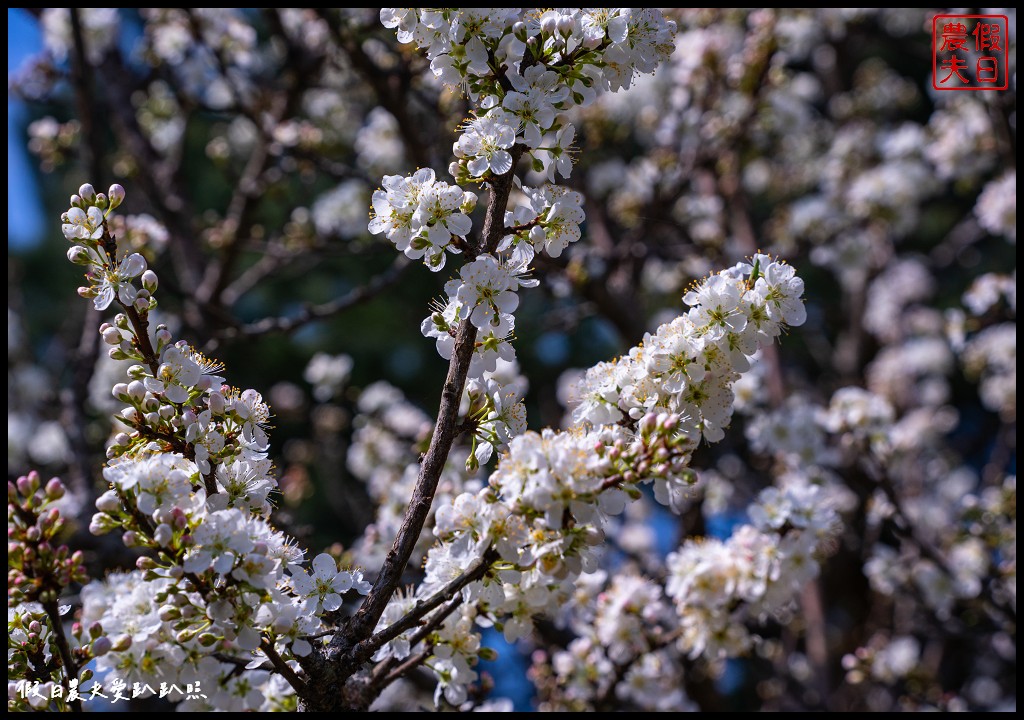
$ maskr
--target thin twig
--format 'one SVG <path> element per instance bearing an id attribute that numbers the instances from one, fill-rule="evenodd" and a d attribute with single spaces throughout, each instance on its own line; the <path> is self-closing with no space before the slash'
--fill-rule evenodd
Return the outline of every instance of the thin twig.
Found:
<path id="1" fill-rule="evenodd" d="M 420 665 L 430 656 L 431 650 L 427 649 L 410 657 L 404 662 L 393 670 L 388 676 L 384 678 L 380 686 L 382 689 L 386 687 Z"/>
<path id="2" fill-rule="evenodd" d="M 379 648 L 399 635 L 406 630 L 418 624 L 419 620 L 471 583 L 483 578 L 498 555 L 489 547 L 475 568 L 459 576 L 429 598 L 418 602 L 411 611 L 402 618 L 356 646 L 353 653 L 360 657 L 369 657 Z M 440 614 L 445 618 L 450 612 Z"/>
<path id="3" fill-rule="evenodd" d="M 320 305 L 307 305 L 297 316 L 265 318 L 240 327 L 226 328 L 218 333 L 217 340 L 230 340 L 242 337 L 254 337 L 272 333 L 289 333 L 313 322 L 330 317 L 371 299 L 397 282 L 411 264 L 405 256 L 399 256 L 386 271 L 371 279 L 367 284 L 354 289 L 339 298 Z"/>

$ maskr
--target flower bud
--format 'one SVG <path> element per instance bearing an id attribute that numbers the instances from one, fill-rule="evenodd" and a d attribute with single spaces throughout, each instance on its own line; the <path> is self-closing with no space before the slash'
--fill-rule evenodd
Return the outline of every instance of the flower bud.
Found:
<path id="1" fill-rule="evenodd" d="M 158 286 L 158 279 L 156 273 L 150 269 L 147 269 L 142 275 L 141 280 L 144 289 L 151 293 L 155 292 Z"/>
<path id="2" fill-rule="evenodd" d="M 80 196 L 75 194 L 70 197 L 70 203 L 71 207 L 76 207 L 84 209 L 85 204 Z"/>
<path id="3" fill-rule="evenodd" d="M 125 189 L 120 185 L 115 183 L 109 187 L 107 195 L 108 195 L 109 207 L 112 210 L 117 208 L 123 201 L 125 197 Z"/>
<path id="4" fill-rule="evenodd" d="M 116 346 L 120 345 L 122 338 L 120 331 L 113 327 L 109 326 L 102 331 L 102 337 L 105 343 L 112 346 Z"/>
<path id="5" fill-rule="evenodd" d="M 67 254 L 68 259 L 72 264 L 86 265 L 91 264 L 93 259 L 86 248 L 80 245 L 74 245 L 68 249 Z"/>
<path id="6" fill-rule="evenodd" d="M 172 605 L 163 605 L 159 611 L 159 616 L 162 621 L 167 622 L 179 619 L 181 617 L 181 613 L 180 609 Z"/>
<path id="7" fill-rule="evenodd" d="M 82 184 L 79 189 L 78 194 L 87 204 L 91 205 L 95 203 L 96 199 L 96 192 L 92 185 L 88 183 Z"/>
<path id="8" fill-rule="evenodd" d="M 131 647 L 132 643 L 132 639 L 130 635 L 125 634 L 118 637 L 113 643 L 112 650 L 116 652 L 123 652 Z"/>
<path id="9" fill-rule="evenodd" d="M 138 545 L 138 534 L 134 531 L 126 531 L 122 536 L 122 540 L 123 544 L 127 547 L 134 547 Z"/>
<path id="10" fill-rule="evenodd" d="M 146 391 L 144 384 L 138 380 L 134 380 L 127 385 L 127 393 L 130 398 L 136 402 L 140 402 L 145 399 Z"/>
<path id="11" fill-rule="evenodd" d="M 487 647 L 481 647 L 477 655 L 482 659 L 486 661 L 492 661 L 498 658 L 498 653 L 494 649 Z"/>
<path id="12" fill-rule="evenodd" d="M 45 489 L 46 496 L 50 499 L 55 500 L 65 496 L 65 488 L 60 479 L 55 477 L 53 478 L 46 484 Z"/>
<path id="13" fill-rule="evenodd" d="M 103 512 L 93 515 L 89 527 L 90 532 L 94 535 L 102 535 L 108 532 L 116 526 L 115 520 Z"/>
<path id="14" fill-rule="evenodd" d="M 557 29 L 557 18 L 552 12 L 543 17 L 540 24 L 542 32 L 546 35 L 553 35 Z"/>
<path id="15" fill-rule="evenodd" d="M 92 645 L 92 653 L 94 657 L 102 657 L 111 651 L 113 644 L 111 640 L 106 636 L 102 636 L 95 640 Z"/>
<path id="16" fill-rule="evenodd" d="M 157 563 L 151 558 L 147 556 L 143 556 L 136 559 L 136 567 L 140 570 L 146 571 L 147 570 L 152 570 L 158 567 Z"/>
<path id="17" fill-rule="evenodd" d="M 162 523 L 154 530 L 154 540 L 161 546 L 166 547 L 170 545 L 173 539 L 173 531 L 169 524 Z"/>
<path id="18" fill-rule="evenodd" d="M 572 33 L 575 24 L 571 15 L 560 15 L 557 20 L 557 29 L 560 34 L 567 37 Z"/>
<path id="19" fill-rule="evenodd" d="M 221 415 L 225 412 L 226 404 L 225 397 L 220 393 L 215 391 L 210 393 L 208 398 L 209 408 L 213 415 Z"/>
<path id="20" fill-rule="evenodd" d="M 123 400 L 127 399 L 128 387 L 126 383 L 118 383 L 113 386 L 112 390 L 112 394 L 116 399 Z"/>
<path id="21" fill-rule="evenodd" d="M 515 38 L 521 42 L 526 42 L 527 38 L 527 25 L 521 21 L 517 21 L 512 27 L 512 31 Z"/>
<path id="22" fill-rule="evenodd" d="M 102 210 L 106 210 L 108 206 L 108 199 L 106 195 L 102 193 L 97 193 L 96 197 L 94 201 L 94 205 Z"/>
<path id="23" fill-rule="evenodd" d="M 147 368 L 140 364 L 136 364 L 129 367 L 127 372 L 128 376 L 134 379 L 140 379 L 147 376 Z"/>
<path id="24" fill-rule="evenodd" d="M 22 476 L 17 479 L 17 487 L 20 493 L 26 497 L 30 497 L 38 488 L 38 474 L 33 471 L 26 476 Z"/>

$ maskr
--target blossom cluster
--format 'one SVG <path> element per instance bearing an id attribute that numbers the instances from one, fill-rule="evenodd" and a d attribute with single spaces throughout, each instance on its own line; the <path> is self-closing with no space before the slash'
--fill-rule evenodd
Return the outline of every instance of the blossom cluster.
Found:
<path id="1" fill-rule="evenodd" d="M 597 424 L 614 423 L 628 417 L 635 420 L 650 412 L 673 412 L 682 416 L 681 430 L 697 440 L 702 437 L 711 442 L 721 440 L 731 417 L 733 404 L 732 383 L 751 366 L 748 359 L 760 346 L 777 338 L 786 326 L 802 324 L 807 316 L 800 300 L 804 284 L 791 267 L 764 255 L 754 255 L 753 264 L 743 263 L 713 276 L 683 298 L 692 308 L 688 313 L 664 325 L 618 361 L 601 363 L 588 371 L 578 386 L 579 403 L 574 412 L 575 421 Z"/>
<path id="2" fill-rule="evenodd" d="M 79 290 L 101 310 L 117 302 L 122 312 L 99 329 L 112 358 L 133 361 L 126 380 L 113 386 L 113 397 L 126 405 L 117 418 L 125 428 L 112 439 L 104 472 L 110 488 L 98 498 L 90 529 L 97 534 L 119 531 L 126 546 L 145 550 L 133 573 L 111 575 L 82 589 L 82 622 L 102 628 L 106 636 L 131 638 L 97 660 L 97 671 L 113 671 L 128 682 L 185 684 L 217 678 L 215 694 L 186 701 L 191 708 L 279 709 L 294 702 L 295 659 L 312 653 L 312 637 L 323 629 L 322 616 L 340 610 L 345 594 L 370 590 L 359 569 L 341 569 L 333 556 L 320 553 L 306 569 L 301 548 L 268 522 L 277 485 L 267 453 L 270 410 L 258 391 L 232 388 L 217 374 L 223 368 L 182 341 L 174 342 L 165 325 L 149 331 L 149 314 L 155 307 L 156 276 L 138 253 L 119 258 L 117 240 L 109 233 L 108 216 L 125 195 L 115 184 L 105 196 L 84 185 L 64 217 L 64 235 L 72 244 L 68 258 L 86 267 L 88 285 Z M 234 661 L 252 665 L 252 673 L 239 674 Z"/>
<path id="3" fill-rule="evenodd" d="M 658 500 L 678 511 L 696 483 L 696 474 L 688 469 L 690 455 L 702 438 L 710 442 L 719 439 L 731 413 L 731 384 L 750 367 L 749 355 L 781 334 L 784 327 L 803 323 L 802 282 L 784 263 L 760 255 L 706 280 L 685 296 L 692 310 L 648 337 L 619 361 L 599 365 L 580 382 L 584 401 L 577 409 L 577 425 L 569 431 L 528 432 L 511 438 L 486 488 L 460 495 L 437 509 L 433 533 L 443 542 L 426 554 L 425 579 L 413 595 L 397 596 L 377 626 L 382 632 L 418 600 L 427 599 L 474 567 L 486 574 L 463 590 L 463 618 L 452 637 L 450 620 L 440 625 L 439 634 L 415 638 L 410 630 L 378 652 L 378 658 L 409 656 L 419 639 L 437 661 L 438 692 L 454 705 L 464 701 L 479 647 L 472 620 L 483 616 L 497 623 L 510 642 L 530 632 L 534 615 L 554 616 L 573 598 L 581 575 L 597 571 L 609 519 L 641 496 L 640 485 L 651 484 Z M 671 558 L 667 596 L 676 602 L 674 644 L 679 652 L 716 658 L 748 649 L 745 636 L 712 642 L 718 628 L 730 627 L 747 608 L 751 618 L 788 608 L 795 591 L 818 570 L 814 555 L 834 537 L 839 525 L 833 507 L 819 503 L 814 487 L 768 493 L 749 512 L 760 521 L 735 533 L 732 549 L 710 543 L 689 543 Z M 713 400 L 728 409 L 709 422 L 712 413 L 691 399 L 707 396 L 702 384 L 711 376 L 720 394 Z M 601 389 L 590 389 L 598 373 L 618 379 Z M 598 647 L 630 635 L 627 629 L 599 638 Z M 642 382 L 651 403 L 634 402 Z M 611 650 L 617 656 L 643 652 L 644 648 Z M 687 579 L 708 572 L 707 581 L 695 586 Z M 722 564 L 722 556 L 745 557 Z"/>
<path id="4" fill-rule="evenodd" d="M 527 278 L 528 266 L 538 251 L 557 258 L 569 244 L 579 239 L 584 216 L 582 194 L 554 186 L 555 176 L 570 177 L 575 127 L 560 113 L 593 100 L 598 85 L 614 90 L 629 87 L 635 73 L 651 73 L 669 53 L 675 26 L 655 10 L 549 10 L 536 19 L 517 9 L 429 10 L 386 8 L 379 13 L 384 26 L 397 29 L 399 43 L 414 42 L 427 52 L 435 76 L 445 85 L 466 91 L 478 111 L 465 125 L 452 150 L 457 159 L 448 170 L 459 183 L 478 182 L 513 173 L 517 158 L 525 152 L 547 182 L 539 187 L 520 186 L 515 203 L 504 211 L 504 234 L 497 246 L 476 248 L 468 238 L 476 195 L 437 179 L 433 171 L 425 168 L 408 177 L 385 175 L 382 189 L 374 193 L 370 233 L 383 234 L 410 258 L 421 258 L 435 272 L 445 267 L 445 251 L 473 250 L 469 260 L 445 287 L 447 297 L 422 324 L 423 335 L 435 339 L 439 353 L 450 361 L 459 324 L 468 320 L 479 330 L 470 371 L 471 395 L 484 402 L 474 402 L 475 437 L 467 465 L 473 469 L 525 428 L 525 409 L 515 393 L 497 383 L 493 375 L 497 361 L 514 361 L 512 342 L 519 287 L 534 287 L 538 281 Z"/>
<path id="5" fill-rule="evenodd" d="M 77 621 L 68 634 L 62 618 L 72 607 L 65 603 L 67 590 L 74 584 L 88 582 L 82 551 L 72 551 L 60 541 L 67 524 L 60 507 L 67 491 L 60 479 L 54 478 L 44 484 L 36 471 L 8 483 L 9 709 L 22 711 L 48 708 L 52 698 L 59 709 L 80 709 L 80 702 L 76 704 L 70 690 L 91 678 L 93 671 L 85 667 L 88 662 L 105 654 L 117 646 L 122 650 L 131 639 L 122 637 L 111 639 L 99 624 L 87 626 Z M 40 687 L 35 695 L 12 693 L 17 678 L 33 678 Z"/>
<path id="6" fill-rule="evenodd" d="M 386 175 L 383 180 L 383 189 L 375 191 L 372 197 L 374 216 L 369 225 L 370 233 L 383 233 L 401 251 L 411 259 L 423 258 L 424 264 L 434 271 L 439 271 L 444 267 L 446 259 L 445 251 L 459 253 L 472 226 L 469 216 L 476 204 L 477 196 L 473 193 L 464 191 L 459 187 L 436 179 L 434 170 L 421 169 L 409 177 Z"/>

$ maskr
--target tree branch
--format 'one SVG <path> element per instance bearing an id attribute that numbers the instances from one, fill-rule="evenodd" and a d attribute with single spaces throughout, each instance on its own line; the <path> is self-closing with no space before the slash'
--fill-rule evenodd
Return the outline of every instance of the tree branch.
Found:
<path id="1" fill-rule="evenodd" d="M 378 649 L 408 629 L 416 626 L 421 618 L 442 604 L 469 584 L 484 577 L 497 557 L 497 553 L 488 547 L 477 566 L 450 582 L 428 599 L 419 601 L 407 615 L 356 646 L 353 651 L 356 656 L 367 659 Z M 411 642 L 411 647 L 423 637 L 418 637 L 415 642 Z M 447 616 L 447 612 L 438 615 L 443 618 Z"/>
<path id="2" fill-rule="evenodd" d="M 411 264 L 405 256 L 398 256 L 386 271 L 371 279 L 367 284 L 354 289 L 339 298 L 320 305 L 307 305 L 297 316 L 289 318 L 281 317 L 266 318 L 243 326 L 223 329 L 217 335 L 218 340 L 230 340 L 242 337 L 253 337 L 277 332 L 286 333 L 291 332 L 308 324 L 340 313 L 356 305 L 371 299 L 397 282 Z"/>
<path id="3" fill-rule="evenodd" d="M 344 657 L 342 674 L 348 678 L 360 664 L 353 651 L 359 641 L 370 635 L 400 582 L 430 510 L 439 479 L 453 444 L 463 390 L 465 386 L 477 334 L 477 328 L 467 319 L 460 324 L 443 389 L 439 411 L 430 445 L 421 463 L 419 476 L 396 539 L 368 596 L 345 630 L 334 637 L 330 650 Z M 493 252 L 504 233 L 504 214 L 513 183 L 515 165 L 525 149 L 518 145 L 512 149 L 513 171 L 491 179 L 489 201 L 486 212 L 479 252 Z"/>
<path id="4" fill-rule="evenodd" d="M 70 687 L 70 679 L 77 680 L 79 671 L 64 632 L 63 626 L 60 616 L 57 600 L 52 600 L 42 604 L 51 624 L 55 639 L 58 652 L 65 670 L 61 675 L 61 683 L 64 689 L 66 698 Z M 74 712 L 82 712 L 81 700 L 73 700 L 69 702 Z"/>

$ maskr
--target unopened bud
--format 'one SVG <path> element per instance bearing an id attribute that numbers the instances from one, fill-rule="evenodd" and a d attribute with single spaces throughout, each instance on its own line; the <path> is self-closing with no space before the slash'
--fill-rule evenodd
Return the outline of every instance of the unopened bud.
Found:
<path id="1" fill-rule="evenodd" d="M 557 29 L 560 34 L 567 37 L 572 33 L 575 24 L 571 15 L 560 15 L 557 20 Z"/>
<path id="2" fill-rule="evenodd" d="M 92 185 L 86 182 L 85 184 L 81 185 L 79 189 L 78 194 L 86 203 L 90 205 L 95 203 L 96 199 L 96 192 Z"/>
<path id="3" fill-rule="evenodd" d="M 152 570 L 158 567 L 157 563 L 152 558 L 145 556 L 143 556 L 136 559 L 136 567 L 140 570 L 146 571 L 147 570 Z"/>
<path id="4" fill-rule="evenodd" d="M 113 643 L 112 650 L 116 652 L 123 652 L 131 647 L 132 643 L 132 639 L 130 635 L 125 634 L 119 636 Z"/>
<path id="5" fill-rule="evenodd" d="M 64 496 L 66 491 L 64 486 L 59 478 L 53 478 L 45 485 L 45 492 L 48 498 L 55 500 Z"/>
<path id="6" fill-rule="evenodd" d="M 119 346 L 122 341 L 122 337 L 120 331 L 110 325 L 102 331 L 102 337 L 105 343 L 112 346 Z"/>
<path id="7" fill-rule="evenodd" d="M 154 539 L 159 545 L 165 547 L 169 546 L 173 538 L 173 529 L 167 523 L 162 523 L 154 530 Z"/>
<path id="8" fill-rule="evenodd" d="M 109 206 L 111 210 L 117 208 L 123 201 L 125 197 L 125 189 L 120 185 L 115 183 L 110 186 L 107 194 L 108 196 Z"/>
<path id="9" fill-rule="evenodd" d="M 144 289 L 151 293 L 155 292 L 158 286 L 158 278 L 155 272 L 148 268 L 142 275 L 141 280 Z"/>
<path id="10" fill-rule="evenodd" d="M 127 385 L 127 393 L 130 398 L 136 402 L 140 402 L 145 399 L 146 393 L 145 385 L 140 380 L 134 380 Z"/>
<path id="11" fill-rule="evenodd" d="M 102 657 L 111 651 L 113 644 L 111 640 L 108 637 L 104 636 L 96 639 L 92 645 L 92 653 L 94 657 Z"/>
<path id="12" fill-rule="evenodd" d="M 116 524 L 110 516 L 102 512 L 94 514 L 90 522 L 89 529 L 93 535 L 102 535 L 110 531 Z"/>
<path id="13" fill-rule="evenodd" d="M 80 245 L 74 245 L 68 249 L 67 254 L 68 260 L 74 264 L 85 265 L 91 264 L 93 259 L 86 248 Z"/>
<path id="14" fill-rule="evenodd" d="M 546 35 L 553 35 L 557 29 L 557 17 L 553 14 L 547 14 L 540 22 L 542 32 Z"/>
<path id="15" fill-rule="evenodd" d="M 162 621 L 169 622 L 180 618 L 181 614 L 180 609 L 172 605 L 163 605 L 159 611 L 159 616 Z"/>

